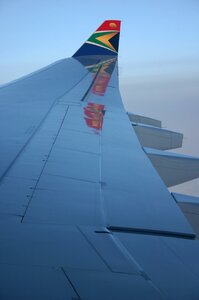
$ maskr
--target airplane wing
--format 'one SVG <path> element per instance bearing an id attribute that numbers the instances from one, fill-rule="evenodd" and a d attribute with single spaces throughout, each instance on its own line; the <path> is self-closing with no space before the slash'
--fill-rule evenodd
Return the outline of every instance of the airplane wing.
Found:
<path id="1" fill-rule="evenodd" d="M 36 72 L 1 87 L 0 92 L 0 234 L 0 300 L 40 300 L 71 299 L 75 300 L 168 299 L 195 300 L 199 299 L 199 246 L 196 235 L 177 202 L 182 198 L 176 194 L 171 195 L 152 163 L 140 141 L 124 109 L 119 91 L 117 62 L 120 28 L 120 20 L 106 20 L 71 58 L 61 60 Z M 141 132 L 158 135 L 165 140 L 170 133 L 142 126 Z M 156 137 L 152 144 L 160 144 Z M 138 120 L 150 121 L 143 117 Z M 150 141 L 145 139 L 148 147 Z"/>

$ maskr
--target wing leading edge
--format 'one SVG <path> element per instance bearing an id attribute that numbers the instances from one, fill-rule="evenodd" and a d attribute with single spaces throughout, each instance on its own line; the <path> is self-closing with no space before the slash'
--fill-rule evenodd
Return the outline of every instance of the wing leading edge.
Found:
<path id="1" fill-rule="evenodd" d="M 198 253 L 199 247 L 192 229 L 143 150 L 123 107 L 118 86 L 117 54 L 119 41 L 120 21 L 107 19 L 71 58 L 65 59 L 0 89 L 1 105 L 0 119 L 2 147 L 0 151 L 2 161 L 1 165 L 0 198 L 0 267 L 1 284 L 0 293 L 1 299 L 88 299 L 148 299 L 198 299 L 199 291 L 199 266 Z"/>

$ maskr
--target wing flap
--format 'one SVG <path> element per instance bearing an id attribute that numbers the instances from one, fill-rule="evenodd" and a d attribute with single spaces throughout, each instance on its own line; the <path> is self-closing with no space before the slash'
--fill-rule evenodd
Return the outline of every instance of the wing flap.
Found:
<path id="1" fill-rule="evenodd" d="M 127 112 L 129 118 L 131 122 L 144 124 L 153 126 L 157 127 L 161 127 L 161 121 L 159 120 L 144 116 L 140 115 L 132 114 L 134 113 Z"/>
<path id="2" fill-rule="evenodd" d="M 172 195 L 178 204 L 184 214 L 189 222 L 196 233 L 197 239 L 199 238 L 199 197 L 195 197 L 187 195 L 172 193 Z"/>
<path id="3" fill-rule="evenodd" d="M 164 182 L 168 187 L 172 186 L 191 180 L 199 177 L 199 158 L 184 155 L 176 153 L 167 152 L 153 149 L 145 148 L 145 150 L 148 156 L 161 177 Z"/>
<path id="4" fill-rule="evenodd" d="M 178 204 L 179 203 L 186 203 L 195 204 L 199 204 L 199 197 L 198 197 L 187 195 L 175 193 L 172 193 L 172 195 Z"/>
<path id="5" fill-rule="evenodd" d="M 142 146 L 145 147 L 158 149 L 163 150 L 165 150 L 182 147 L 183 135 L 183 134 L 164 129 L 152 126 L 142 125 L 144 124 L 138 124 L 132 123 L 134 129 Z"/>

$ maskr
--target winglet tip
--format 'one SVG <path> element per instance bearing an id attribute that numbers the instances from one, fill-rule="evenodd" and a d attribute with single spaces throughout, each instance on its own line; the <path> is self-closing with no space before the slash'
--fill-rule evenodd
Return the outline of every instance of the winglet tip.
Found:
<path id="1" fill-rule="evenodd" d="M 97 55 L 112 55 L 116 56 L 118 54 L 119 42 L 120 29 L 121 21 L 119 20 L 105 20 L 98 28 L 82 46 L 77 50 L 73 56 L 74 57 L 80 56 Z"/>
<path id="2" fill-rule="evenodd" d="M 96 31 L 98 32 L 99 31 L 116 31 L 120 32 L 120 28 L 121 22 L 120 20 L 105 20 Z"/>

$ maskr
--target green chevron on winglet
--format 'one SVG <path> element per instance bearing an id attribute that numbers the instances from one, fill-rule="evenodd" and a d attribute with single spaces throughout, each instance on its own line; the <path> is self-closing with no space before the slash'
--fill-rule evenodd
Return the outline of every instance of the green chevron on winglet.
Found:
<path id="1" fill-rule="evenodd" d="M 116 50 L 110 42 L 109 40 L 114 37 L 114 36 L 118 34 L 118 32 L 109 31 L 107 32 L 97 32 L 92 35 L 87 41 L 87 43 L 91 42 L 91 43 L 103 46 L 111 50 L 116 51 Z"/>

